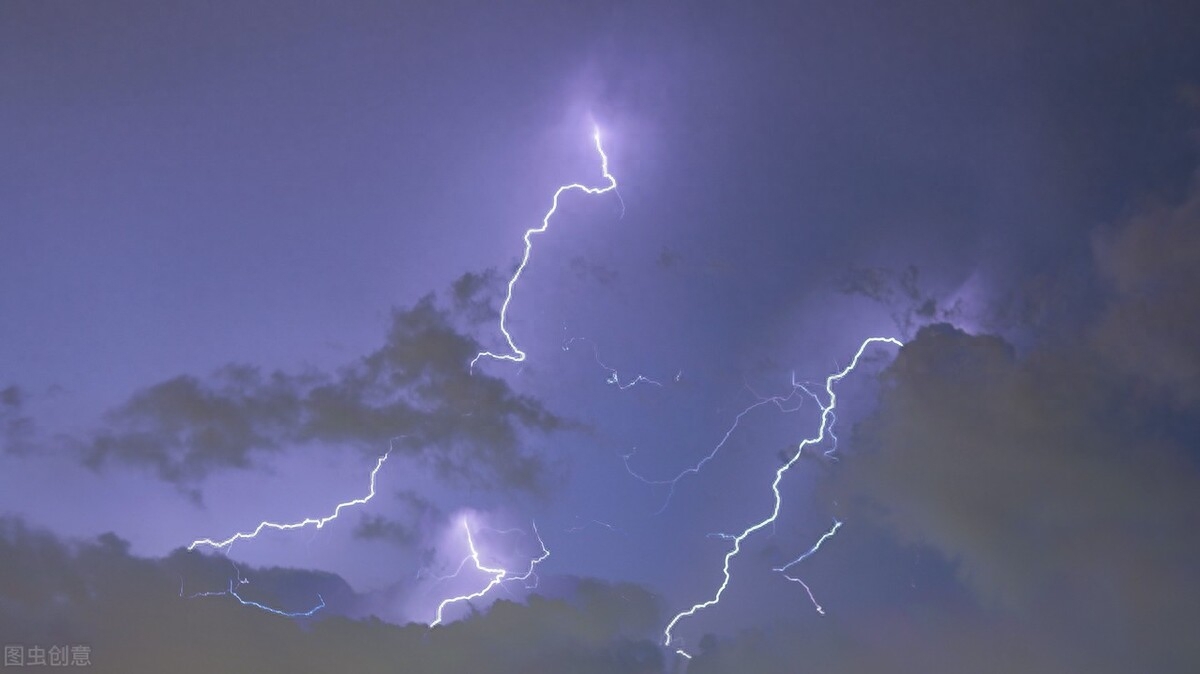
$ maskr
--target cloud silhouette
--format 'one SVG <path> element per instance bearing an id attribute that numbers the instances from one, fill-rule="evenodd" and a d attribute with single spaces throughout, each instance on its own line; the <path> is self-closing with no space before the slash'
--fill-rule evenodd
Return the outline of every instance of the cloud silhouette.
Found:
<path id="1" fill-rule="evenodd" d="M 259 455 L 302 444 L 349 445 L 375 452 L 388 448 L 426 463 L 439 477 L 472 485 L 534 491 L 544 488 L 548 462 L 527 446 L 530 435 L 579 427 L 531 397 L 514 392 L 504 380 L 468 368 L 480 345 L 456 326 L 457 312 L 441 307 L 431 294 L 406 309 L 393 310 L 391 325 L 381 347 L 333 372 L 265 372 L 251 365 L 226 365 L 207 377 L 184 375 L 147 387 L 107 414 L 104 425 L 82 444 L 83 461 L 95 470 L 112 463 L 148 467 L 164 480 L 186 487 L 194 486 L 212 471 L 253 468 Z M 479 312 L 479 294 L 486 276 L 466 275 L 454 286 L 455 303 L 471 317 Z"/>
<path id="2" fill-rule="evenodd" d="M 639 588 L 582 580 L 572 581 L 570 596 L 558 600 L 534 595 L 525 606 L 502 600 L 472 617 L 431 630 L 423 624 L 397 626 L 372 618 L 350 618 L 361 598 L 333 574 L 287 569 L 241 569 L 250 582 L 241 590 L 248 598 L 285 605 L 305 606 L 320 591 L 328 607 L 311 619 L 297 621 L 243 606 L 229 596 L 188 597 L 192 592 L 225 587 L 231 570 L 226 558 L 179 551 L 162 560 L 131 556 L 126 543 L 110 533 L 86 543 L 68 543 L 11 519 L 0 519 L 0 630 L 7 643 L 27 645 L 89 645 L 93 672 L 180 672 L 244 671 L 267 672 L 518 672 L 647 673 L 664 671 L 662 652 L 640 635 L 658 620 L 653 600 Z"/>
<path id="3" fill-rule="evenodd" d="M 7 453 L 16 454 L 26 454 L 32 449 L 35 430 L 34 420 L 24 412 L 26 396 L 25 392 L 17 386 L 9 386 L 0 390 L 0 449 Z"/>
<path id="4" fill-rule="evenodd" d="M 1160 204 L 1153 206 L 1121 227 L 1102 232 L 1093 239 L 1097 266 L 1111 293 L 1111 297 L 1092 335 L 1102 352 L 1114 366 L 1131 375 L 1139 382 L 1164 390 L 1177 406 L 1194 406 L 1200 402 L 1200 276 L 1200 184 L 1196 184 L 1181 203 L 1174 205 Z"/>

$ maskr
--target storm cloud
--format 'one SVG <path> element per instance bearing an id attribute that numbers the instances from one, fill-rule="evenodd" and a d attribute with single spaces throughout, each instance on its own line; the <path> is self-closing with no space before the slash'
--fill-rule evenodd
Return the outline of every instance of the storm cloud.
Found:
<path id="1" fill-rule="evenodd" d="M 1112 288 L 1102 306 L 1072 339 L 1052 340 L 1021 352 L 999 336 L 971 335 L 946 323 L 926 326 L 903 348 L 885 374 L 878 411 L 855 429 L 856 454 L 838 468 L 837 493 L 857 503 L 856 517 L 876 523 L 905 545 L 932 549 L 954 565 L 960 582 L 974 594 L 977 614 L 1030 626 L 1016 632 L 1031 646 L 1051 634 L 1059 655 L 1042 663 L 1044 670 L 1105 671 L 1183 671 L 1200 657 L 1189 627 L 1200 620 L 1200 594 L 1190 576 L 1200 562 L 1200 544 L 1193 533 L 1200 527 L 1200 482 L 1195 469 L 1196 369 L 1200 351 L 1196 330 L 1200 219 L 1195 194 L 1177 208 L 1157 208 L 1103 234 L 1095 245 L 1098 280 Z"/>
<path id="2" fill-rule="evenodd" d="M 663 671 L 663 657 L 653 643 L 639 636 L 658 620 L 653 600 L 639 588 L 587 580 L 573 581 L 569 598 L 531 597 L 527 606 L 501 601 L 467 619 L 434 629 L 418 624 L 398 626 L 369 617 L 349 618 L 361 600 L 339 577 L 327 573 L 285 569 L 240 569 L 249 582 L 241 591 L 247 599 L 295 604 L 302 610 L 321 592 L 328 608 L 303 623 L 240 605 L 232 596 L 191 596 L 193 592 L 224 589 L 231 570 L 227 559 L 179 551 L 162 560 L 131 556 L 126 543 L 110 533 L 90 542 L 70 543 L 11 519 L 0 519 L 0 630 L 10 645 L 89 645 L 93 672 L 167 671 L 178 672 L 247 671 L 272 672 L 521 672 L 544 671 L 649 673 Z"/>
<path id="3" fill-rule="evenodd" d="M 1105 230 L 1093 238 L 1097 267 L 1108 287 L 1110 299 L 1091 337 L 1112 365 L 1139 382 L 1167 393 L 1176 406 L 1195 408 L 1200 402 L 1200 259 L 1200 184 L 1194 184 L 1188 196 L 1179 204 L 1157 203 L 1121 227 Z"/>
<path id="4" fill-rule="evenodd" d="M 428 464 L 439 477 L 469 484 L 535 491 L 543 488 L 548 463 L 525 443 L 531 433 L 545 433 L 577 427 L 531 397 L 514 392 L 505 381 L 468 366 L 480 346 L 455 325 L 456 312 L 441 307 L 432 294 L 408 308 L 395 310 L 384 343 L 376 350 L 333 372 L 269 372 L 247 365 L 226 365 L 207 377 L 182 375 L 140 390 L 107 415 L 104 426 L 86 443 L 82 453 L 87 465 L 97 469 L 112 463 L 149 467 L 164 480 L 184 486 L 193 485 L 213 471 L 253 468 L 259 454 L 310 443 L 348 445 L 375 452 L 393 449 Z M 489 275 L 466 275 L 453 287 L 454 304 L 475 319 L 482 310 L 479 295 Z"/>
<path id="5" fill-rule="evenodd" d="M 16 386 L 9 386 L 0 390 L 0 448 L 5 452 L 15 454 L 22 454 L 31 450 L 35 427 L 34 421 L 25 411 L 26 392 Z"/>

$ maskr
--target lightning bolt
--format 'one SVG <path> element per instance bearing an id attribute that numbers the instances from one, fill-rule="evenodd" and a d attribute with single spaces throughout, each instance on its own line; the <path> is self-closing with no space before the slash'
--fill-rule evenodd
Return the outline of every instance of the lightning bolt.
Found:
<path id="1" fill-rule="evenodd" d="M 780 567 L 777 567 L 772 570 L 782 574 L 789 581 L 800 584 L 805 590 L 818 613 L 824 615 L 824 610 L 816 600 L 811 588 L 801 579 L 790 576 L 786 573 L 787 569 L 809 557 L 817 552 L 825 541 L 835 535 L 838 529 L 842 526 L 842 522 L 835 519 L 832 528 L 822 535 L 814 545 L 806 552 L 795 559 Z"/>
<path id="2" fill-rule="evenodd" d="M 541 226 L 528 229 L 524 235 L 524 253 L 521 261 L 507 285 L 507 292 L 500 311 L 499 327 L 509 348 L 509 353 L 498 354 L 487 351 L 479 352 L 470 363 L 471 370 L 482 357 L 488 357 L 497 360 L 505 360 L 519 363 L 525 360 L 527 354 L 517 346 L 507 327 L 507 314 L 512 300 L 514 289 L 521 275 L 529 262 L 532 250 L 532 236 L 546 231 L 559 206 L 560 198 L 564 193 L 575 190 L 592 195 L 598 195 L 617 190 L 617 181 L 608 169 L 608 158 L 602 147 L 599 128 L 595 126 L 593 136 L 595 147 L 601 159 L 601 167 L 603 176 L 608 182 L 607 186 L 599 187 L 591 187 L 578 183 L 560 186 L 554 194 L 550 208 L 543 218 Z"/>
<path id="3" fill-rule="evenodd" d="M 834 430 L 834 426 L 836 423 L 836 416 L 831 411 L 828 433 L 831 439 L 831 443 L 830 448 L 823 453 L 824 456 L 833 460 L 834 461 L 838 461 L 838 457 L 836 455 L 836 451 L 838 447 L 838 438 Z"/>
<path id="4" fill-rule="evenodd" d="M 373 499 L 376 493 L 376 476 L 391 452 L 390 447 L 388 452 L 379 457 L 375 466 L 370 475 L 370 488 L 366 496 L 337 504 L 331 514 L 320 518 L 307 518 L 293 523 L 279 523 L 268 521 L 263 521 L 250 532 L 240 532 L 220 541 L 206 538 L 193 541 L 187 548 L 190 552 L 199 546 L 207 546 L 217 549 L 228 549 L 235 541 L 253 539 L 266 529 L 285 531 L 299 529 L 311 526 L 319 529 L 329 522 L 337 519 L 343 509 L 364 504 Z"/>
<path id="5" fill-rule="evenodd" d="M 441 582 L 455 578 L 461 574 L 467 563 L 473 560 L 472 554 L 468 553 L 459 563 L 454 572 L 444 575 L 439 575 L 432 572 L 427 568 L 423 567 L 417 571 L 416 579 L 419 580 L 423 577 L 428 577 L 432 579 L 436 582 Z M 481 526 L 478 530 L 487 531 L 500 535 L 515 534 L 527 535 L 525 531 L 519 528 L 499 529 Z M 469 545 L 469 548 L 474 549 L 474 545 Z M 466 525 L 465 518 L 462 524 Z M 472 538 L 469 543 L 473 542 Z"/>
<path id="6" fill-rule="evenodd" d="M 580 191 L 594 196 L 613 191 L 620 200 L 615 177 L 609 172 L 607 155 L 602 146 L 599 128 L 593 127 L 593 141 L 601 162 L 601 171 L 608 185 L 596 187 L 575 183 L 560 186 L 553 195 L 551 206 L 543 218 L 541 225 L 527 230 L 524 235 L 525 248 L 521 261 L 510 280 L 500 313 L 499 326 L 509 348 L 509 353 L 498 354 L 487 351 L 480 352 L 469 362 L 472 369 L 480 358 L 487 357 L 521 363 L 527 355 L 516 344 L 507 327 L 507 317 L 516 284 L 529 262 L 533 246 L 532 236 L 546 231 L 559 207 L 561 197 L 567 192 Z M 365 504 L 375 497 L 376 489 L 376 476 L 391 453 L 390 447 L 378 460 L 370 475 L 370 488 L 366 496 L 337 504 L 331 514 L 317 518 L 310 517 L 299 521 L 284 523 L 263 520 L 252 531 L 236 533 L 220 541 L 209 538 L 195 540 L 188 545 L 188 551 L 204 546 L 227 551 L 236 541 L 253 539 L 265 530 L 288 531 L 312 526 L 318 529 L 338 518 L 344 508 Z M 482 564 L 468 524 L 463 521 L 470 553 L 451 577 L 462 571 L 468 559 L 473 561 L 477 569 L 492 576 L 492 580 L 480 591 L 467 595 L 448 598 L 440 604 L 431 627 L 441 623 L 445 606 L 482 597 L 503 582 L 526 580 L 534 576 L 535 567 L 550 555 L 534 524 L 534 531 L 542 551 L 542 555 L 532 560 L 525 574 L 514 576 L 504 569 L 487 567 Z M 193 596 L 231 595 L 244 605 L 254 606 L 283 616 L 289 614 L 240 598 L 231 579 L 229 590 Z M 596 352 L 596 359 L 610 374 L 609 381 L 624 389 L 641 382 L 660 384 L 640 375 L 626 385 L 621 382 L 615 370 L 604 365 Z M 319 606 L 308 612 L 294 615 L 309 615 L 325 605 L 322 598 Z M 239 574 L 237 585 L 244 583 Z"/>
<path id="7" fill-rule="evenodd" d="M 253 531 L 237 533 L 221 541 L 204 538 L 193 541 L 187 548 L 190 552 L 200 546 L 207 546 L 220 550 L 227 550 L 238 540 L 254 538 L 265 529 L 271 529 L 283 531 L 303 528 L 311 525 L 319 529 L 329 522 L 336 519 L 344 508 L 365 504 L 375 497 L 376 489 L 376 476 L 391 452 L 390 447 L 388 452 L 379 457 L 374 469 L 370 473 L 370 492 L 364 497 L 340 503 L 334 509 L 333 514 L 320 518 L 307 518 L 298 522 L 280 524 L 268 521 L 261 522 Z M 187 598 L 214 596 L 231 596 L 244 606 L 249 606 L 284 617 L 308 617 L 325 607 L 324 599 L 318 594 L 319 604 L 308 611 L 298 612 L 287 612 L 245 599 L 236 591 L 236 587 L 250 582 L 241 576 L 240 571 L 234 566 L 237 576 L 237 583 L 231 578 L 228 590 L 196 593 Z M 183 584 L 181 579 L 180 597 L 183 597 Z"/>
<path id="8" fill-rule="evenodd" d="M 734 433 L 745 416 L 757 408 L 771 404 L 776 405 L 782 413 L 793 412 L 800 408 L 785 408 L 784 404 L 791 401 L 799 390 L 812 395 L 804 386 L 796 382 L 793 375 L 791 391 L 785 396 L 781 395 L 766 397 L 753 394 L 760 399 L 744 409 L 736 415 L 731 425 L 720 440 L 707 455 L 703 457 L 694 465 L 683 470 L 670 479 L 649 479 L 634 470 L 629 463 L 636 451 L 621 455 L 626 471 L 634 478 L 650 486 L 670 486 L 666 499 L 655 515 L 663 513 L 669 505 L 679 482 L 687 476 L 699 473 L 708 462 L 712 461 Z"/>
<path id="9" fill-rule="evenodd" d="M 825 439 L 837 401 L 834 385 L 854 370 L 866 349 L 873 344 L 890 344 L 902 348 L 903 343 L 892 337 L 870 337 L 863 342 L 849 365 L 837 372 L 828 376 L 824 385 L 829 403 L 821 405 L 820 427 L 816 436 L 802 440 L 795 453 L 784 465 L 777 469 L 770 487 L 775 497 L 771 515 L 751 525 L 732 538 L 733 546 L 724 556 L 722 573 L 723 579 L 712 598 L 697 604 L 675 615 L 664 629 L 664 645 L 669 647 L 673 639 L 673 630 L 680 621 L 718 603 L 728 586 L 731 578 L 730 567 L 732 559 L 740 553 L 742 544 L 749 536 L 775 522 L 780 512 L 782 501 L 779 485 L 787 471 L 797 462 L 806 447 L 819 444 Z M 677 649 L 678 654 L 691 658 L 683 649 Z"/>
<path id="10" fill-rule="evenodd" d="M 526 581 L 532 577 L 536 579 L 535 567 L 551 555 L 537 530 L 536 521 L 533 525 L 533 531 L 541 550 L 541 555 L 531 560 L 528 569 L 521 575 L 512 575 L 507 569 L 484 566 L 474 540 L 470 526 L 465 517 L 462 521 L 469 553 L 453 576 L 459 575 L 467 560 L 471 560 L 478 571 L 492 576 L 489 582 L 481 589 L 472 593 L 446 598 L 438 606 L 433 620 L 429 624 L 430 629 L 442 623 L 445 608 L 453 604 L 481 598 L 503 583 L 515 581 Z"/>

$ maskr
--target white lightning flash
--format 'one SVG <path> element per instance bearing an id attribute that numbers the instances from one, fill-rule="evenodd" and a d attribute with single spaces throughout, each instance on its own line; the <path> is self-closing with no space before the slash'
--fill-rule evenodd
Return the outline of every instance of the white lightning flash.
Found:
<path id="1" fill-rule="evenodd" d="M 508 283 L 506 295 L 500 310 L 499 327 L 509 348 L 509 353 L 498 354 L 487 351 L 479 352 L 469 364 L 472 369 L 480 358 L 487 357 L 498 360 L 506 360 L 514 362 L 523 362 L 527 354 L 517 346 L 507 328 L 506 318 L 516 284 L 529 261 L 532 249 L 532 235 L 545 232 L 548 228 L 551 219 L 558 209 L 561 195 L 568 191 L 577 190 L 594 196 L 617 190 L 617 181 L 608 169 L 608 159 L 601 144 L 599 127 L 594 127 L 593 137 L 596 149 L 601 159 L 602 173 L 609 185 L 601 187 L 591 187 L 578 183 L 560 186 L 554 194 L 551 207 L 543 218 L 541 225 L 527 230 L 524 235 L 525 246 L 522 260 Z"/>
<path id="2" fill-rule="evenodd" d="M 807 446 L 820 444 L 825 438 L 837 401 L 834 385 L 854 370 L 866 349 L 873 344 L 887 343 L 901 348 L 904 344 L 895 338 L 881 337 L 870 337 L 863 342 L 849 365 L 826 378 L 825 389 L 829 402 L 821 406 L 820 424 L 818 434 L 814 437 L 802 440 L 793 456 L 782 466 L 776 470 L 771 486 L 775 498 L 771 514 L 766 518 L 749 526 L 736 536 L 732 537 L 733 546 L 724 556 L 722 573 L 723 580 L 711 599 L 698 603 L 674 616 L 664 630 L 664 646 L 670 646 L 673 638 L 672 631 L 681 620 L 718 603 L 727 588 L 731 578 L 730 567 L 732 559 L 740 553 L 742 544 L 749 536 L 775 522 L 781 509 L 782 501 L 779 485 L 784 475 L 797 461 Z M 681 649 L 677 652 L 686 657 L 691 657 Z"/>
<path id="3" fill-rule="evenodd" d="M 337 519 L 343 509 L 367 503 L 374 498 L 376 491 L 376 476 L 391 452 L 390 448 L 387 453 L 380 456 L 375 467 L 370 474 L 370 485 L 369 492 L 366 496 L 337 504 L 333 511 L 330 515 L 319 518 L 307 518 L 293 523 L 279 523 L 268 521 L 261 522 L 256 528 L 249 532 L 240 532 L 220 541 L 206 538 L 193 541 L 188 547 L 189 551 L 201 546 L 207 546 L 217 549 L 228 549 L 235 541 L 253 539 L 264 530 L 269 529 L 284 531 L 304 528 L 310 526 L 314 526 L 319 529 L 329 522 Z"/>
<path id="4" fill-rule="evenodd" d="M 434 619 L 428 624 L 431 628 L 442 624 L 444 611 L 446 607 L 459 602 L 466 602 L 483 597 L 495 588 L 503 583 L 515 581 L 527 581 L 532 578 L 536 580 L 535 567 L 551 555 L 537 530 L 536 522 L 533 523 L 533 531 L 541 550 L 541 555 L 531 560 L 527 570 L 522 575 L 510 575 L 511 572 L 503 568 L 492 568 L 484 565 L 480 559 L 480 555 L 474 541 L 469 523 L 464 517 L 462 522 L 470 555 L 459 566 L 458 570 L 448 578 L 459 575 L 467 560 L 472 561 L 477 570 L 491 575 L 490 581 L 481 589 L 475 592 L 444 599 L 437 608 Z"/>

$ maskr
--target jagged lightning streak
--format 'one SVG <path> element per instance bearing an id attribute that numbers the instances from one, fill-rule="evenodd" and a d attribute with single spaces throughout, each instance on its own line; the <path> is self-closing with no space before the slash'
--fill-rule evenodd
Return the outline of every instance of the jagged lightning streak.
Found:
<path id="1" fill-rule="evenodd" d="M 810 587 L 801 579 L 791 576 L 786 573 L 788 568 L 799 563 L 817 552 L 825 541 L 835 535 L 838 529 L 842 526 L 842 522 L 835 519 L 832 528 L 822 535 L 814 545 L 806 552 L 795 559 L 780 567 L 777 567 L 772 570 L 782 574 L 786 580 L 800 584 L 804 588 L 816 610 L 821 615 L 825 614 L 823 607 L 818 603 Z"/>
<path id="2" fill-rule="evenodd" d="M 475 592 L 444 599 L 437 608 L 434 619 L 429 623 L 429 627 L 435 627 L 443 623 L 443 614 L 446 607 L 454 603 L 465 602 L 481 598 L 503 583 L 515 581 L 526 581 L 532 577 L 536 578 L 535 567 L 550 556 L 550 552 L 546 547 L 537 529 L 536 522 L 533 523 L 533 531 L 541 550 L 541 555 L 531 560 L 528 568 L 524 574 L 515 576 L 511 575 L 509 571 L 503 568 L 493 568 L 486 566 L 481 562 L 479 553 L 474 541 L 470 526 L 465 517 L 462 522 L 465 533 L 469 551 L 468 556 L 453 575 L 458 575 L 467 560 L 473 561 L 475 568 L 486 574 L 491 574 L 492 578 L 483 588 Z"/>
<path id="3" fill-rule="evenodd" d="M 664 630 L 664 646 L 670 646 L 673 638 L 672 633 L 675 627 L 681 620 L 718 603 L 727 588 L 731 578 L 730 567 L 732 559 L 740 553 L 742 544 L 749 536 L 775 522 L 781 509 L 782 501 L 779 485 L 787 471 L 797 462 L 806 447 L 819 444 L 825 439 L 829 423 L 837 402 L 837 398 L 834 385 L 854 370 L 866 349 L 873 344 L 887 343 L 901 348 L 904 344 L 895 338 L 885 337 L 870 337 L 862 343 L 849 365 L 826 378 L 825 389 L 829 403 L 821 405 L 820 427 L 816 436 L 802 440 L 793 456 L 782 466 L 776 470 L 771 486 L 774 497 L 772 512 L 768 517 L 751 525 L 736 536 L 732 536 L 733 546 L 724 556 L 722 573 L 723 580 L 712 598 L 696 604 L 674 616 Z M 680 648 L 676 652 L 686 657 L 691 657 Z"/>
<path id="4" fill-rule="evenodd" d="M 262 521 L 256 528 L 249 532 L 240 532 L 220 541 L 216 541 L 206 538 L 193 541 L 186 549 L 193 550 L 199 546 L 207 546 L 217 549 L 228 549 L 235 541 L 253 539 L 264 530 L 269 529 L 284 531 L 298 529 L 310 526 L 314 526 L 319 529 L 329 522 L 337 519 L 343 509 L 367 503 L 374 498 L 376 491 L 376 476 L 392 451 L 391 449 L 380 457 L 375 467 L 370 474 L 370 487 L 369 492 L 366 496 L 337 504 L 331 515 L 319 518 L 306 518 L 301 521 L 283 524 L 269 521 Z"/>
<path id="5" fill-rule="evenodd" d="M 416 579 L 419 580 L 426 576 L 437 582 L 441 582 L 455 578 L 461 574 L 467 563 L 472 561 L 473 557 L 469 552 L 460 562 L 456 568 L 451 574 L 439 575 L 432 572 L 427 568 L 423 567 L 417 571 Z M 527 535 L 525 531 L 519 528 L 499 529 L 481 526 L 479 530 L 485 530 L 502 535 L 515 533 L 523 535 Z M 473 550 L 473 539 L 468 539 L 469 548 Z M 464 518 L 463 523 L 465 527 L 467 523 Z M 482 570 L 477 565 L 477 570 Z"/>
<path id="6" fill-rule="evenodd" d="M 669 485 L 668 495 L 655 515 L 663 513 L 669 505 L 679 482 L 687 476 L 699 473 L 707 463 L 714 459 L 721 449 L 726 444 L 745 416 L 758 407 L 774 403 L 783 412 L 792 412 L 799 408 L 788 409 L 784 407 L 800 390 L 813 395 L 801 385 L 797 383 L 793 376 L 791 392 L 785 396 L 778 395 L 769 397 L 764 397 L 754 394 L 759 400 L 744 409 L 736 415 L 733 422 L 721 439 L 706 456 L 702 457 L 696 464 L 683 470 L 672 478 L 655 480 L 647 478 L 635 471 L 630 464 L 630 460 L 634 455 L 635 451 L 621 455 L 626 471 L 636 479 L 648 485 L 655 486 Z"/>
<path id="7" fill-rule="evenodd" d="M 253 531 L 237 533 L 224 540 L 200 539 L 194 541 L 186 548 L 190 551 L 202 545 L 226 551 L 238 540 L 254 538 L 265 529 L 286 530 L 298 529 L 312 525 L 319 529 L 329 522 L 337 518 L 344 508 L 367 503 L 376 495 L 376 476 L 391 452 L 390 447 L 388 452 L 378 458 L 375 468 L 370 473 L 370 492 L 364 497 L 340 503 L 335 508 L 332 514 L 322 518 L 307 518 L 302 521 L 282 524 L 268 521 L 261 522 Z M 236 591 L 235 582 L 231 578 L 228 590 L 196 593 L 187 598 L 214 596 L 231 596 L 244 606 L 248 606 L 285 617 L 309 617 L 326 606 L 323 599 L 318 593 L 319 604 L 311 609 L 301 612 L 288 612 L 273 608 L 260 603 L 245 599 Z M 237 576 L 236 587 L 250 582 L 241 576 L 240 571 L 234 566 Z M 180 596 L 183 597 L 183 585 L 181 580 Z"/>
<path id="8" fill-rule="evenodd" d="M 600 157 L 603 177 L 608 181 L 608 185 L 603 187 L 591 187 L 578 183 L 560 186 L 554 194 L 551 207 L 543 218 L 541 225 L 527 230 L 524 235 L 525 246 L 522 260 L 508 283 L 506 295 L 500 310 L 499 327 L 509 348 L 510 353 L 498 354 L 488 351 L 479 352 L 469 364 L 472 369 L 480 358 L 487 357 L 498 360 L 505 360 L 516 362 L 524 361 L 526 354 L 515 343 L 506 325 L 507 314 L 516 284 L 529 261 L 532 249 L 532 235 L 545 232 L 548 228 L 551 219 L 558 209 L 560 198 L 565 192 L 576 190 L 593 195 L 598 195 L 617 190 L 617 181 L 608 169 L 608 158 L 602 147 L 599 128 L 595 126 L 593 136 L 595 147 Z"/>

